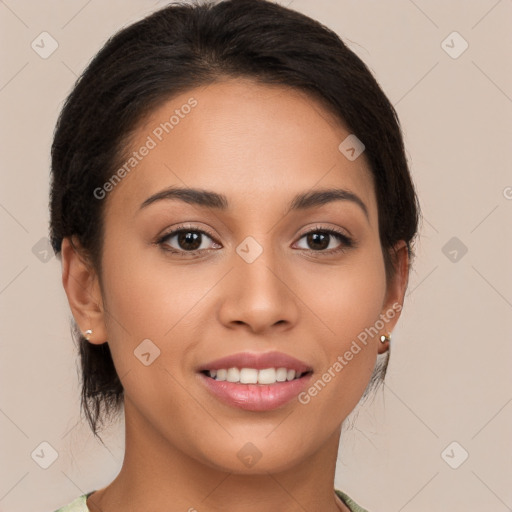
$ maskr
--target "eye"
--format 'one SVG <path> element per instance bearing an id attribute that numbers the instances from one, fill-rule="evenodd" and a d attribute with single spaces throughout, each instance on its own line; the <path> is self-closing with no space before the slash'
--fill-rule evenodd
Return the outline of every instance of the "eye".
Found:
<path id="1" fill-rule="evenodd" d="M 161 236 L 156 243 L 161 246 L 164 250 L 181 255 L 194 255 L 203 251 L 208 250 L 210 243 L 209 244 L 207 238 L 215 243 L 213 244 L 220 246 L 213 238 L 213 236 L 203 230 L 193 227 L 180 227 Z"/>
<path id="2" fill-rule="evenodd" d="M 327 229 L 318 226 L 301 236 L 301 240 L 305 239 L 308 246 L 303 249 L 313 252 L 317 252 L 331 254 L 346 251 L 347 249 L 356 246 L 353 240 L 342 232 L 331 228 Z M 337 247 L 335 240 L 339 241 Z"/>
<path id="3" fill-rule="evenodd" d="M 214 249 L 222 247 L 211 234 L 204 230 L 196 227 L 181 226 L 161 236 L 155 243 L 161 246 L 164 250 L 180 256 L 194 256 L 213 248 Z M 306 243 L 310 247 L 298 247 L 312 253 L 316 253 L 328 255 L 342 252 L 356 245 L 352 239 L 342 232 L 332 228 L 324 228 L 317 226 L 301 236 L 300 240 L 305 239 Z M 336 247 L 336 240 L 338 243 Z"/>

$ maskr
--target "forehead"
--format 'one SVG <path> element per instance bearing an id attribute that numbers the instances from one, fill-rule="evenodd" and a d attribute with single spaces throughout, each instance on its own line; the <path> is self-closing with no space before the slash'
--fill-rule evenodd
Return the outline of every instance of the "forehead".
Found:
<path id="1" fill-rule="evenodd" d="M 148 114 L 133 133 L 123 164 L 126 172 L 108 197 L 109 207 L 122 208 L 127 214 L 138 208 L 147 197 L 171 186 L 201 188 L 218 192 L 228 196 L 231 208 L 271 209 L 272 204 L 282 204 L 298 193 L 318 188 L 341 187 L 357 194 L 367 205 L 370 217 L 377 216 L 372 178 L 364 153 L 352 162 L 340 151 L 339 146 L 350 134 L 349 130 L 317 100 L 303 92 L 289 87 L 261 84 L 245 79 L 232 79 L 192 89 L 170 99 Z"/>

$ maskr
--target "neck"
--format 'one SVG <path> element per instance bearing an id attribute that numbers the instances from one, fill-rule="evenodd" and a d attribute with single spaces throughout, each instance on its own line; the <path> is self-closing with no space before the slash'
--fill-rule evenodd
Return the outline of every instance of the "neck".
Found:
<path id="1" fill-rule="evenodd" d="M 207 464 L 192 457 L 164 438 L 156 431 L 125 401 L 125 455 L 121 470 L 113 483 L 89 496 L 87 504 L 91 512 L 133 512 L 141 510 L 157 510 L 199 512 L 233 512 L 243 510 L 247 512 L 258 512 L 277 509 L 283 512 L 295 512 L 308 510 L 336 511 L 349 509 L 334 495 L 334 478 L 340 433 L 339 429 L 316 451 L 293 465 L 275 472 L 265 471 L 257 472 L 257 463 L 251 472 L 238 473 Z"/>

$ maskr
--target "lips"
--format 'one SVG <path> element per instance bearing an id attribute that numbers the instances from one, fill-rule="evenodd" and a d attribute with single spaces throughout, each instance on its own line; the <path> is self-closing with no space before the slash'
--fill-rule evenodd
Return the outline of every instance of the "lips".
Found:
<path id="1" fill-rule="evenodd" d="M 291 381 L 281 382 L 269 385 L 253 384 L 244 384 L 232 383 L 224 381 L 217 381 L 201 373 L 198 374 L 201 383 L 210 394 L 224 404 L 234 408 L 258 412 L 269 411 L 277 409 L 288 404 L 298 397 L 310 384 L 313 374 L 307 373 L 300 378 Z"/>
<path id="2" fill-rule="evenodd" d="M 276 409 L 287 404 L 299 395 L 309 384 L 312 378 L 312 367 L 302 361 L 281 352 L 272 351 L 265 353 L 255 353 L 245 352 L 232 355 L 206 363 L 198 368 L 199 379 L 211 395 L 229 406 L 250 411 L 267 411 Z M 291 379 L 275 381 L 271 384 L 261 384 L 261 373 L 277 368 L 279 372 L 286 369 Z M 240 371 L 240 382 L 231 382 L 224 380 L 218 380 L 218 372 L 226 373 L 226 370 L 231 373 Z M 243 383 L 243 371 L 250 373 L 260 373 L 258 383 Z"/>
<path id="3" fill-rule="evenodd" d="M 221 369 L 238 368 L 238 369 L 249 368 L 260 370 L 268 368 L 286 368 L 289 370 L 295 370 L 296 374 L 306 373 L 313 371 L 312 367 L 304 362 L 284 353 L 276 351 L 270 351 L 272 352 L 258 353 L 247 352 L 235 354 L 209 362 L 199 367 L 197 371 L 202 372 Z"/>

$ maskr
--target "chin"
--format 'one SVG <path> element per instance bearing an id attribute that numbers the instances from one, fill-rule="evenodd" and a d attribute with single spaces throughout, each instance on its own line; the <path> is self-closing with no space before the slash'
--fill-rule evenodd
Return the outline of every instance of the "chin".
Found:
<path id="1" fill-rule="evenodd" d="M 221 449 L 217 444 L 214 449 L 202 454 L 200 461 L 216 470 L 241 475 L 253 475 L 283 472 L 297 466 L 301 458 L 306 458 L 307 454 L 303 444 L 297 447 L 279 440 L 278 446 L 264 437 L 254 438 L 252 442 L 246 438 L 242 441 L 234 441 Z"/>

